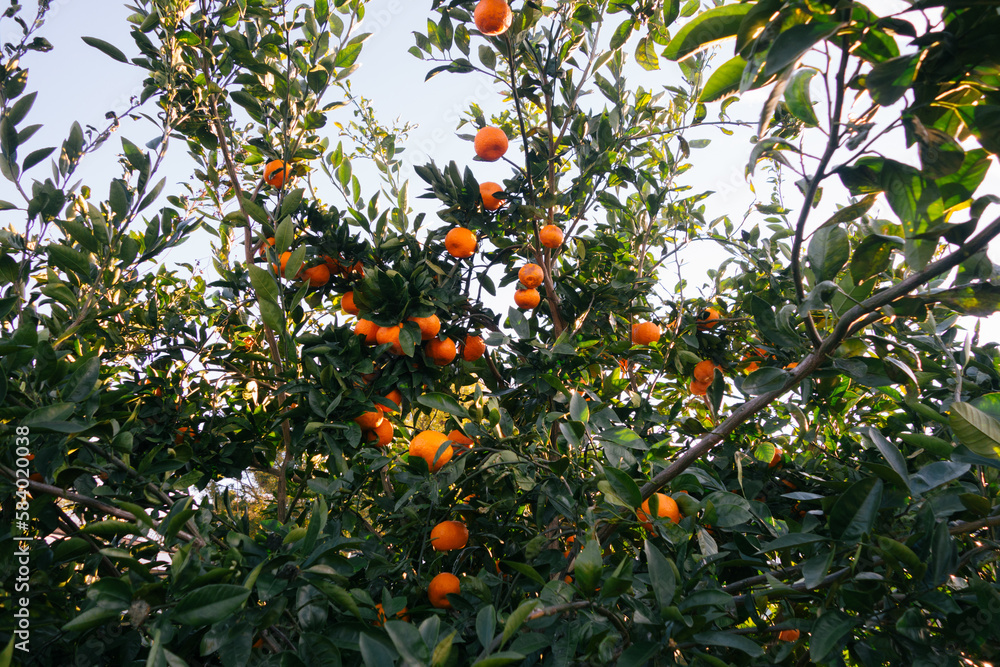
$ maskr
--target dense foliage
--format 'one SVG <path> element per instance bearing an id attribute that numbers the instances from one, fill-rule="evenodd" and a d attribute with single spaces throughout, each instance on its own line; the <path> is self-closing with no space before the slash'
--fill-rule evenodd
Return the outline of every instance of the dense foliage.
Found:
<path id="1" fill-rule="evenodd" d="M 433 1 L 411 51 L 433 75 L 501 84 L 503 112 L 491 118 L 473 104 L 457 130 L 470 139 L 467 155 L 442 155 L 408 183 L 400 159 L 408 128 L 383 124 L 375 107 L 350 91 L 364 43 L 365 0 L 135 0 L 130 23 L 136 58 L 94 37 L 84 39 L 116 62 L 149 72 L 140 100 L 101 131 L 75 124 L 61 147 L 36 148 L 28 65 L 52 48 L 38 33 L 48 5 L 8 8 L 0 86 L 0 171 L 22 199 L 0 203 L 10 228 L 0 231 L 0 406 L 4 609 L 23 607 L 15 538 L 30 534 L 30 648 L 13 614 L 0 622 L 0 664 L 236 665 L 967 665 L 997 658 L 1000 635 L 996 528 L 1000 523 L 1000 354 L 957 320 L 996 312 L 1000 288 L 986 249 L 1000 227 L 987 213 L 1000 200 L 980 188 L 1000 149 L 1000 16 L 985 3 L 915 2 L 886 17 L 857 2 L 763 0 L 702 7 L 697 0 L 515 0 L 510 29 L 489 38 L 475 29 L 473 0 Z M 705 146 L 751 127 L 757 136 L 728 149 L 765 197 L 716 219 L 688 172 Z M 484 207 L 471 138 L 484 126 L 499 127 L 510 140 L 501 207 Z M 419 431 L 457 429 L 473 441 L 434 471 L 407 447 Z M 210 276 L 162 261 L 200 229 L 214 238 Z M 107 141 L 121 141 L 121 175 L 104 188 L 86 176 L 86 158 Z M 683 272 L 696 242 L 727 253 L 698 297 Z M 159 174 L 166 153 L 186 148 L 195 165 L 190 188 L 171 192 Z M 528 261 L 542 268 L 539 308 L 511 308 L 519 269 Z M 464 549 L 437 551 L 430 530 L 445 519 L 464 522 L 470 535 Z M 459 356 L 445 364 L 415 320 L 435 315 Z M 730 118 L 730 102 L 754 88 L 769 93 L 758 118 Z M 448 610 L 431 605 L 427 586 L 442 571 L 460 576 Z M 460 259 L 445 249 L 445 235 L 457 226 L 478 235 L 476 254 Z M 365 415 L 384 413 L 394 430 L 390 445 L 375 448 Z M 357 318 L 400 330 L 380 345 L 355 334 Z M 133 117 L 156 126 L 158 138 L 143 147 L 128 140 Z M 658 341 L 633 345 L 631 331 L 641 321 L 661 327 Z M 640 67 L 662 77 L 656 91 L 630 84 Z M 468 335 L 485 339 L 487 354 L 462 358 Z M 563 243 L 543 245 L 540 230 L 552 224 L 564 231 Z M 430 201 L 438 221 L 410 208 L 416 193 Z M 675 502 L 681 519 L 647 519 Z M 265 491 L 260 504 L 240 490 L 253 481 Z M 350 291 L 358 318 L 341 310 Z"/>

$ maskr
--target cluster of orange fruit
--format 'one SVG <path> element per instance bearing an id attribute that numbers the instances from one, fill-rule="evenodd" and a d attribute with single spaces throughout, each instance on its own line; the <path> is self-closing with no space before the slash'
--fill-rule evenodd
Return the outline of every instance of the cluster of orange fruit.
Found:
<path id="1" fill-rule="evenodd" d="M 425 317 L 411 317 L 406 320 L 416 323 L 421 332 L 421 340 L 425 343 L 424 350 L 426 356 L 440 366 L 448 365 L 456 358 L 458 351 L 455 341 L 447 337 L 442 339 L 438 337 L 441 327 L 441 321 L 435 313 Z M 365 344 L 391 344 L 390 353 L 399 356 L 405 354 L 398 338 L 404 323 L 392 326 L 382 327 L 367 319 L 359 318 L 354 329 L 356 335 L 363 336 Z M 477 361 L 487 352 L 484 339 L 477 335 L 467 334 L 462 346 L 462 357 L 467 361 Z M 360 309 L 354 304 L 353 290 L 344 294 L 341 300 L 341 306 L 345 313 L 356 316 L 360 315 Z"/>
<path id="2" fill-rule="evenodd" d="M 377 402 L 375 410 L 364 412 L 353 420 L 361 427 L 366 441 L 379 448 L 384 447 L 390 443 L 394 436 L 394 427 L 391 421 L 385 416 L 389 413 L 398 413 L 402 402 L 402 394 L 398 389 L 394 389 L 383 398 L 395 408 Z"/>

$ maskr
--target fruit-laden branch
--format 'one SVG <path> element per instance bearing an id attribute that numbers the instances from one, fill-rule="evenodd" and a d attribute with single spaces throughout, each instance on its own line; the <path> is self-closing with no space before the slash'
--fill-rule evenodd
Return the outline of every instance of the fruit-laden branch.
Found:
<path id="1" fill-rule="evenodd" d="M 121 519 L 138 523 L 137 517 L 130 512 L 102 502 L 96 499 L 65 490 L 59 487 L 28 479 L 28 487 L 29 491 L 48 494 L 94 509 L 107 515 Z M 184 531 L 179 531 L 175 534 L 182 540 L 196 543 L 197 546 L 204 546 L 203 540 Z M 15 472 L 5 466 L 0 466 L 0 472 L 14 483 L 17 478 Z M 147 523 L 150 517 L 146 517 Z"/>
<path id="2" fill-rule="evenodd" d="M 986 247 L 992 239 L 1000 235 L 1000 218 L 998 218 L 954 252 L 930 264 L 922 271 L 915 273 L 889 288 L 869 298 L 848 310 L 838 321 L 830 335 L 792 371 L 789 378 L 781 388 L 758 396 L 736 408 L 726 420 L 649 481 L 641 489 L 642 500 L 646 500 L 678 475 L 704 456 L 745 421 L 796 386 L 822 364 L 851 332 L 854 324 L 866 316 L 900 298 L 934 278 L 946 273 Z M 601 532 L 606 536 L 613 527 L 607 525 Z"/>

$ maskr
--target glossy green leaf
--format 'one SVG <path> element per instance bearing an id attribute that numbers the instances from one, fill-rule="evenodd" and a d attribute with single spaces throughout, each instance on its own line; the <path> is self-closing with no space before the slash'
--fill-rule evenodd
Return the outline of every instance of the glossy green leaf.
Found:
<path id="1" fill-rule="evenodd" d="M 776 37 L 767 54 L 764 71 L 765 75 L 771 75 L 798 61 L 819 42 L 834 34 L 842 25 L 841 23 L 822 21 L 816 21 L 805 24 L 794 25 L 784 30 Z"/>
<path id="2" fill-rule="evenodd" d="M 174 609 L 171 615 L 172 621 L 186 625 L 207 625 L 218 622 L 240 609 L 249 596 L 251 592 L 242 586 L 226 584 L 210 584 L 197 589 L 187 594 Z"/>
<path id="3" fill-rule="evenodd" d="M 881 502 L 883 486 L 881 479 L 869 477 L 855 483 L 840 495 L 830 511 L 829 522 L 831 534 L 837 539 L 847 542 L 856 541 L 871 530 Z"/>
<path id="4" fill-rule="evenodd" d="M 752 7 L 749 3 L 715 7 L 701 13 L 683 26 L 669 42 L 662 55 L 669 60 L 680 61 L 690 57 L 708 48 L 718 42 L 735 36 L 744 17 Z"/>
<path id="5" fill-rule="evenodd" d="M 957 401 L 952 404 L 950 412 L 950 424 L 958 440 L 976 454 L 993 459 L 1000 459 L 1000 422 L 981 410 L 966 402 Z"/>
<path id="6" fill-rule="evenodd" d="M 833 280 L 846 264 L 850 256 L 850 244 L 847 232 L 839 226 L 831 226 L 817 229 L 810 240 L 807 251 L 807 255 L 810 266 L 815 274 L 817 282 Z"/>
<path id="7" fill-rule="evenodd" d="M 738 93 L 740 84 L 748 62 L 738 55 L 718 66 L 705 84 L 698 101 L 702 103 L 708 103 L 724 99 Z"/>

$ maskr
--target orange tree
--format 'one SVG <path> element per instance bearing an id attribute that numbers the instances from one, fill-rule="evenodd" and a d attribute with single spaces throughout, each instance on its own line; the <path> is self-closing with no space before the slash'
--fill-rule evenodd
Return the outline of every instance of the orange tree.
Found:
<path id="1" fill-rule="evenodd" d="M 962 333 L 956 318 L 996 311 L 995 269 L 985 253 L 1000 221 L 984 222 L 993 195 L 977 194 L 997 151 L 995 41 L 1000 19 L 981 5 L 911 8 L 882 17 L 860 4 L 757 2 L 700 8 L 697 2 L 434 2 L 413 50 L 436 74 L 488 78 L 505 87 L 494 117 L 473 106 L 462 124 L 469 151 L 416 169 L 443 225 L 412 211 L 399 157 L 408 128 L 382 125 L 370 104 L 349 91 L 365 40 L 363 0 L 287 4 L 265 0 L 139 0 L 130 19 L 137 58 L 102 40 L 84 38 L 113 59 L 149 71 L 141 98 L 158 137 L 144 147 L 122 138 L 121 170 L 104 199 L 80 180 L 82 161 L 112 134 L 75 125 L 61 148 L 33 148 L 27 61 L 52 47 L 35 32 L 43 19 L 15 5 L 2 18 L 19 26 L 0 74 L 0 170 L 20 199 L 0 204 L 18 223 L 2 233 L 2 485 L 5 519 L 3 652 L 0 663 L 196 665 L 483 664 L 973 664 L 996 654 L 1000 601 L 995 566 L 1000 434 L 996 345 Z M 686 174 L 711 131 L 726 135 L 751 125 L 758 133 L 739 163 L 768 170 L 772 199 L 715 219 Z M 689 297 L 687 281 L 665 282 L 695 241 L 728 252 L 702 297 Z M 154 266 L 197 229 L 213 236 L 213 278 Z M 176 141 L 186 142 L 196 186 L 166 196 L 156 172 Z M 759 119 L 729 120 L 727 100 L 755 87 L 769 91 Z M 653 72 L 675 60 L 680 66 L 662 92 L 628 84 L 639 67 Z M 476 156 L 511 164 L 503 184 L 478 182 Z M 239 484 L 262 479 L 268 505 L 251 513 Z M 841 183 L 847 194 L 823 220 L 816 219 L 820 193 Z M 718 43 L 735 54 L 717 65 L 707 48 Z M 365 165 L 375 165 L 381 184 L 362 183 Z M 37 168 L 51 156 L 52 179 Z"/>

